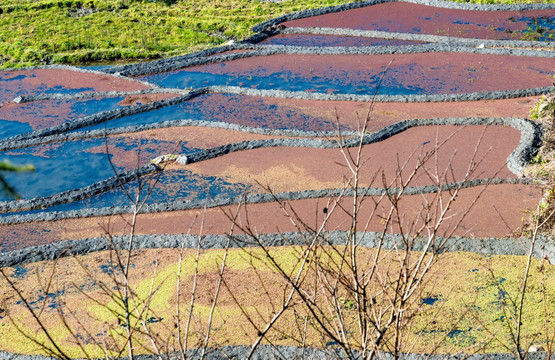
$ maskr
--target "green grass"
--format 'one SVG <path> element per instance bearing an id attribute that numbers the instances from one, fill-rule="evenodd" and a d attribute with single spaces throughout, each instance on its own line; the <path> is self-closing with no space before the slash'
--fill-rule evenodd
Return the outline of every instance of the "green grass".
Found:
<path id="1" fill-rule="evenodd" d="M 251 26 L 280 14 L 310 8 L 341 4 L 345 0 L 316 0 L 275 4 L 249 0 L 178 1 L 171 5 L 166 4 L 176 0 L 145 1 L 127 0 L 8 0 L 2 2 L 0 20 L 0 68 L 59 63 L 71 64 L 102 61 L 149 59 L 182 54 L 220 44 L 230 39 L 241 39 L 252 34 L 250 30 Z"/>
<path id="2" fill-rule="evenodd" d="M 254 0 L 112 0 L 3 0 L 0 4 L 0 68 L 7 68 L 49 64 L 78 64 L 105 61 L 151 59 L 183 54 L 220 44 L 228 40 L 239 40 L 251 35 L 250 27 L 265 20 L 290 12 L 351 2 L 347 0 L 326 0 L 286 1 L 280 4 L 270 3 Z M 475 2 L 494 2 L 478 0 Z"/>

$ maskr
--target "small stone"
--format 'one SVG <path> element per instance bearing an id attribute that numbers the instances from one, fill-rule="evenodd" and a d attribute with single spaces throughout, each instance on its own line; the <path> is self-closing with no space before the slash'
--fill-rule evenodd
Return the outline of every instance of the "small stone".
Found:
<path id="1" fill-rule="evenodd" d="M 545 351 L 543 347 L 544 346 L 539 345 L 535 344 L 537 345 L 531 345 L 528 350 L 528 352 L 541 352 Z"/>
<path id="2" fill-rule="evenodd" d="M 187 156 L 182 156 L 184 155 L 177 157 L 177 161 L 179 164 L 186 165 L 187 165 L 188 161 Z"/>
<path id="3" fill-rule="evenodd" d="M 180 157 L 179 155 L 171 154 L 165 154 L 167 155 L 162 155 L 151 160 L 151 163 L 157 165 L 163 163 L 175 161 Z"/>

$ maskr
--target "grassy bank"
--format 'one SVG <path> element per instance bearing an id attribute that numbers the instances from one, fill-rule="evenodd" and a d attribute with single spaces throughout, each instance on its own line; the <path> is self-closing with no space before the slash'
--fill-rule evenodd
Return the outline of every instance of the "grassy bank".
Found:
<path id="1" fill-rule="evenodd" d="M 109 0 L 5 0 L 0 3 L 0 68 L 7 68 L 49 64 L 78 64 L 105 61 L 149 59 L 178 55 L 220 44 L 228 40 L 242 39 L 251 34 L 250 27 L 267 19 L 290 12 L 345 3 L 351 0 L 324 0 L 286 1 L 279 4 L 254 0 Z"/>
<path id="2" fill-rule="evenodd" d="M 168 0 L 152 1 L 118 0 L 2 0 L 0 20 L 0 68 L 17 67 L 55 63 L 70 64 L 123 59 L 148 59 L 182 54 L 219 44 L 231 39 L 240 39 L 250 35 L 250 26 L 280 14 L 311 8 L 340 4 L 346 0 L 316 0 L 278 4 L 247 0 L 212 0 L 186 1 Z"/>

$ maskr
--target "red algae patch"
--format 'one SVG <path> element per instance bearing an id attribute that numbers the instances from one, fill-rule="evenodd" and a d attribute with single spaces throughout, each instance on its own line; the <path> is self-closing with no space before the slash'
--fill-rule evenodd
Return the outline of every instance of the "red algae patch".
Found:
<path id="1" fill-rule="evenodd" d="M 327 101 L 248 96 L 244 95 L 212 94 L 197 97 L 181 105 L 189 111 L 202 114 L 202 118 L 217 122 L 224 122 L 246 126 L 279 129 L 293 129 L 317 131 L 331 131 L 340 128 L 344 130 L 356 130 L 360 128 L 371 106 L 370 102 L 346 101 Z M 540 96 L 512 99 L 453 102 L 433 102 L 413 103 L 377 102 L 372 105 L 373 109 L 367 126 L 368 130 L 374 132 L 403 120 L 417 119 L 467 117 L 514 117 L 525 118 L 529 117 L 529 110 Z"/>
<path id="2" fill-rule="evenodd" d="M 282 24 L 287 27 L 320 27 L 341 28 L 422 34 L 481 39 L 534 40 L 543 34 L 527 30 L 536 26 L 535 19 L 551 18 L 555 17 L 555 9 L 539 10 L 511 11 L 480 11 L 440 8 L 431 6 L 401 2 L 390 2 L 366 7 L 290 21 Z M 553 33 L 552 29 L 546 31 Z"/>
<path id="3" fill-rule="evenodd" d="M 204 219 L 203 234 L 226 234 L 233 228 L 234 233 L 242 233 L 247 224 L 256 233 L 274 233 L 315 229 L 321 226 L 325 215 L 324 208 L 330 210 L 334 199 L 322 198 L 288 201 L 283 210 L 277 202 L 249 204 L 240 208 L 236 205 L 214 208 L 146 214 L 138 215 L 136 234 L 199 234 Z M 542 190 L 539 186 L 506 184 L 461 189 L 451 207 L 439 234 L 481 237 L 502 237 L 509 236 L 520 229 L 527 212 L 536 208 L 542 196 Z M 73 219 L 26 224 L 0 225 L 0 229 L 4 240 L 2 244 L 4 251 L 61 241 L 105 236 L 106 228 L 113 235 L 129 234 L 130 215 L 120 216 Z M 423 217 L 429 209 L 431 218 L 438 219 L 438 212 L 441 208 L 436 194 L 404 195 L 399 203 L 399 213 L 387 227 L 386 232 L 399 233 L 399 223 L 403 224 L 404 232 L 411 232 L 421 224 Z M 362 203 L 359 215 L 361 230 L 374 231 L 384 231 L 383 217 L 389 213 L 392 203 L 386 198 L 372 196 L 366 198 Z M 336 208 L 325 226 L 327 230 L 349 230 L 352 220 L 350 214 L 353 198 L 345 197 L 341 203 L 344 210 Z M 292 211 L 300 217 L 293 223 L 285 213 L 284 209 L 291 215 Z M 236 226 L 232 226 L 229 216 L 238 214 Z M 448 192 L 443 192 L 443 201 L 447 200 Z M 369 221 L 368 229 L 364 224 Z"/>
<path id="4" fill-rule="evenodd" d="M 181 109 L 192 117 L 196 115 L 201 120 L 234 124 L 242 126 L 272 129 L 292 129 L 310 131 L 331 131 L 336 130 L 336 119 L 334 115 L 335 105 L 341 103 L 348 107 L 346 114 L 349 114 L 349 119 L 356 118 L 356 114 L 348 111 L 367 108 L 368 103 L 342 102 L 330 102 L 322 101 L 286 99 L 229 94 L 214 93 L 199 96 L 179 105 Z M 324 108 L 326 113 L 321 113 Z M 354 104 L 354 108 L 350 106 Z"/>
<path id="5" fill-rule="evenodd" d="M 75 89 L 86 87 L 94 89 L 94 91 L 134 91 L 138 90 L 149 89 L 150 87 L 144 84 L 134 81 L 105 74 L 93 73 L 69 70 L 49 69 L 39 69 L 35 70 L 24 70 L 20 72 L 28 76 L 23 83 L 31 85 L 38 86 L 46 85 L 51 87 L 62 86 L 66 88 Z"/>
<path id="6" fill-rule="evenodd" d="M 266 140 L 278 138 L 290 138 L 280 136 L 256 134 L 227 129 L 198 126 L 191 126 L 187 127 L 177 127 L 156 129 L 120 135 L 115 135 L 110 138 L 151 139 L 178 144 L 176 143 L 181 142 L 185 145 L 190 148 L 206 149 L 220 146 L 244 141 L 259 140 Z"/>
<path id="7" fill-rule="evenodd" d="M 541 97 L 537 96 L 511 99 L 452 102 L 419 102 L 411 103 L 377 102 L 372 105 L 373 110 L 370 114 L 367 130 L 373 132 L 378 131 L 385 127 L 404 120 L 415 119 L 472 117 L 509 117 L 528 118 L 532 105 Z M 329 121 L 338 121 L 341 128 L 350 129 L 360 129 L 362 121 L 366 118 L 371 103 L 362 102 L 336 101 L 296 100 L 283 100 L 270 100 L 280 102 L 304 112 L 309 116 L 320 117 Z"/>
<path id="8" fill-rule="evenodd" d="M 266 140 L 280 138 L 275 136 L 253 134 L 224 129 L 200 127 L 191 126 L 191 127 L 162 128 L 132 133 L 128 133 L 109 136 L 107 143 L 86 149 L 89 153 L 98 154 L 109 154 L 113 164 L 122 169 L 131 170 L 140 165 L 144 165 L 160 155 L 169 154 L 179 154 L 186 150 L 211 148 L 237 142 L 255 140 Z M 170 166 L 165 169 L 175 168 L 175 166 Z"/>
<path id="9" fill-rule="evenodd" d="M 383 178 L 393 187 L 397 186 L 396 176 L 400 172 L 406 180 L 420 162 L 426 161 L 424 165 L 416 174 L 408 186 L 420 186 L 434 184 L 436 175 L 441 181 L 454 182 L 463 180 L 471 164 L 479 164 L 469 176 L 470 179 L 499 177 L 504 178 L 516 177 L 505 167 L 506 160 L 519 143 L 520 132 L 510 127 L 494 126 L 470 126 L 466 127 L 450 126 L 423 126 L 409 129 L 384 141 L 364 146 L 361 155 L 364 162 L 359 174 L 362 186 L 383 187 Z M 337 149 L 281 148 L 264 148 L 239 152 L 185 166 L 186 168 L 205 176 L 217 176 L 232 182 L 263 184 L 278 192 L 341 187 L 352 176 L 342 153 Z M 351 156 L 356 156 L 356 149 L 350 149 Z"/>
<path id="10" fill-rule="evenodd" d="M 12 102 L 0 107 L 0 119 L 15 122 L 26 123 L 30 125 L 33 130 L 37 130 L 46 128 L 68 122 L 103 111 L 113 110 L 121 107 L 122 97 L 97 97 L 85 99 L 63 99 L 43 100 L 16 104 Z"/>
<path id="11" fill-rule="evenodd" d="M 28 123 L 34 130 L 45 128 L 63 123 L 68 121 L 85 115 L 85 112 L 76 112 L 72 105 L 80 101 L 77 100 L 70 101 L 64 100 L 43 100 L 30 103 L 26 103 L 20 104 L 10 103 L 0 107 L 0 119 L 4 120 L 24 123 Z"/>
<path id="12" fill-rule="evenodd" d="M 110 91 L 132 91 L 148 89 L 151 87 L 139 82 L 116 77 L 111 75 L 62 69 L 34 69 L 32 70 L 25 70 L 9 71 L 0 72 L 0 81 L 2 84 L 0 94 L 0 103 L 11 101 L 18 96 L 22 96 L 39 95 L 58 92 L 65 93 L 88 92 L 97 91 L 101 92 Z"/>
<path id="13" fill-rule="evenodd" d="M 440 118 L 469 117 L 511 117 L 528 118 L 530 114 L 530 107 L 541 97 L 537 96 L 511 99 L 491 100 L 474 101 L 425 103 L 375 103 L 369 127 L 369 131 L 376 131 L 385 126 L 407 119 Z M 347 114 L 343 117 L 340 114 L 340 119 L 347 118 Z M 343 107 L 337 107 L 339 111 Z M 345 112 L 350 110 L 346 107 Z"/>
<path id="14" fill-rule="evenodd" d="M 59 226 L 56 222 L 45 223 L 39 222 L 28 223 L 13 225 L 0 225 L 0 252 L 7 252 L 31 246 L 51 243 L 55 241 L 59 241 L 66 237 L 63 234 L 63 228 Z"/>
<path id="15" fill-rule="evenodd" d="M 183 70 L 179 77 L 172 80 L 171 77 L 179 75 L 173 72 L 165 74 L 161 83 L 167 86 L 190 73 L 198 72 L 226 76 L 224 85 L 233 85 L 237 82 L 247 87 L 288 90 L 339 93 L 372 94 L 384 72 L 379 93 L 383 95 L 434 94 L 468 93 L 475 92 L 512 90 L 552 86 L 553 59 L 521 56 L 463 53 L 439 52 L 435 53 L 364 55 L 329 55 L 283 54 L 245 58 L 227 62 L 191 67 Z M 214 86 L 221 80 L 215 79 Z"/>
<path id="16" fill-rule="evenodd" d="M 21 103 L 8 103 L 0 107 L 0 120 L 15 122 L 26 123 L 30 125 L 33 131 L 46 128 L 75 120 L 79 118 L 102 112 L 140 104 L 145 104 L 179 96 L 176 94 L 164 93 L 162 94 L 151 94 L 131 95 L 124 97 L 120 96 L 108 97 L 98 97 L 79 99 L 59 99 L 43 100 Z"/>
<path id="17" fill-rule="evenodd" d="M 465 236 L 488 237 L 501 237 L 509 235 L 520 228 L 525 211 L 535 209 L 543 192 L 537 187 L 522 185 L 495 185 L 485 189 L 481 186 L 461 190 L 448 216 L 452 216 L 443 225 L 441 233 Z M 316 229 L 320 226 L 325 215 L 323 211 L 324 207 L 331 208 L 326 198 L 289 201 L 287 207 L 289 214 L 293 210 L 299 216 L 301 221 L 295 221 L 297 228 L 277 203 L 250 204 L 242 208 L 237 219 L 236 232 L 241 232 L 239 228 L 248 226 L 258 233 L 274 233 L 292 231 L 305 231 L 309 229 Z M 194 233 L 200 232 L 200 221 L 203 215 L 203 209 L 168 213 L 143 215 L 139 217 L 139 233 L 155 234 L 172 233 L 186 233 L 192 224 Z M 438 205 L 434 194 L 406 196 L 401 200 L 399 214 L 387 228 L 387 232 L 399 233 L 398 221 L 403 224 L 405 231 L 412 231 L 421 225 L 419 216 L 431 205 Z M 383 218 L 392 207 L 388 200 L 370 196 L 361 207 L 360 217 L 361 221 L 359 230 L 364 230 L 364 224 L 369 220 L 368 231 L 382 231 L 384 227 Z M 205 215 L 204 234 L 226 234 L 233 228 L 227 216 L 237 213 L 237 206 L 230 206 L 219 209 L 208 209 Z M 349 230 L 352 219 L 350 215 L 337 207 L 326 226 L 326 230 Z M 352 205 L 352 198 L 346 197 L 342 203 L 345 210 L 349 210 Z M 113 223 L 115 232 L 122 232 L 122 227 Z M 468 213 L 464 215 L 477 197 L 480 197 Z M 444 201 L 448 194 L 444 193 Z"/>

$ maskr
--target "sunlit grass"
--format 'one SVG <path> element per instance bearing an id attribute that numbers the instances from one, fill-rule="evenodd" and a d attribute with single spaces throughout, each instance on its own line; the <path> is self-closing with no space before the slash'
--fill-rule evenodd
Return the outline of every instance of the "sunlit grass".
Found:
<path id="1" fill-rule="evenodd" d="M 126 0 L 5 0 L 0 3 L 0 68 L 18 67 L 47 64 L 73 64 L 106 61 L 150 59 L 184 54 L 220 44 L 230 40 L 240 40 L 252 34 L 250 29 L 253 25 L 285 13 L 352 2 L 348 0 L 322 0 L 290 1 L 275 3 L 252 0 L 197 0 L 154 0 L 148 1 Z M 501 0 L 496 2 L 521 2 Z"/>

